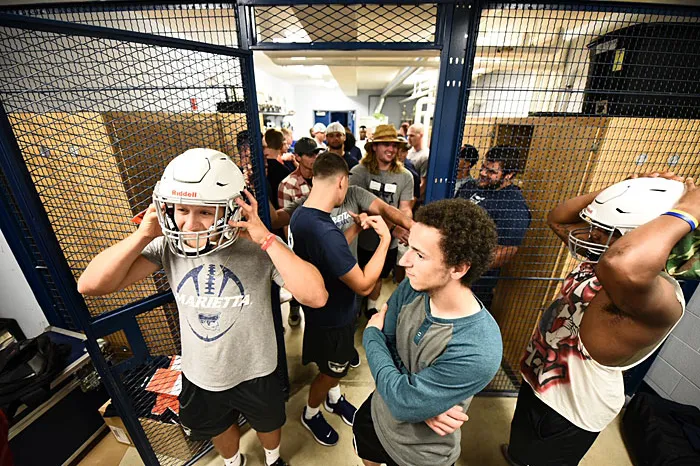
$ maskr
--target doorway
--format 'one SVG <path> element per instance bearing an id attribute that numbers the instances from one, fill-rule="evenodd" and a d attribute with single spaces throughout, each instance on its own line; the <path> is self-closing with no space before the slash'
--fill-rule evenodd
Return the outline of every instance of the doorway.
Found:
<path id="1" fill-rule="evenodd" d="M 333 122 L 340 122 L 344 127 L 349 128 L 353 134 L 355 130 L 355 110 L 340 111 L 320 110 L 314 110 L 314 123 L 322 123 L 327 126 Z"/>

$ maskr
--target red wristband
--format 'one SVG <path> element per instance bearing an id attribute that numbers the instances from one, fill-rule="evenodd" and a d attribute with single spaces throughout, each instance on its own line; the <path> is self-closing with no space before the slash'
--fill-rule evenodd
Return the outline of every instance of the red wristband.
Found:
<path id="1" fill-rule="evenodd" d="M 275 235 L 271 233 L 269 233 L 261 244 L 261 248 L 264 252 L 265 251 L 272 245 L 275 240 Z"/>

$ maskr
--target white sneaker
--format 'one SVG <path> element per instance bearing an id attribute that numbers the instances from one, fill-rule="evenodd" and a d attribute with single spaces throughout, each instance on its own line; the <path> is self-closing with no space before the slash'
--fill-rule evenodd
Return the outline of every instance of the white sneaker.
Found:
<path id="1" fill-rule="evenodd" d="M 292 294 L 286 289 L 284 288 L 280 288 L 280 304 L 282 304 L 291 301 L 293 298 Z"/>

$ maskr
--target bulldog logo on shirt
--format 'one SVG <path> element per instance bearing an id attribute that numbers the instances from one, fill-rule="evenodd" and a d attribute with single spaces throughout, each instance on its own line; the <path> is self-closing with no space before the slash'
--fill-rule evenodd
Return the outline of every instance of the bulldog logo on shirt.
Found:
<path id="1" fill-rule="evenodd" d="M 328 361 L 328 363 L 329 369 L 335 373 L 341 374 L 345 371 L 349 363 L 350 362 L 340 363 L 335 362 L 331 361 Z"/>
<path id="2" fill-rule="evenodd" d="M 477 205 L 481 203 L 482 201 L 486 199 L 486 197 L 484 196 L 479 195 L 478 193 L 474 193 L 469 199 L 470 202 Z"/>

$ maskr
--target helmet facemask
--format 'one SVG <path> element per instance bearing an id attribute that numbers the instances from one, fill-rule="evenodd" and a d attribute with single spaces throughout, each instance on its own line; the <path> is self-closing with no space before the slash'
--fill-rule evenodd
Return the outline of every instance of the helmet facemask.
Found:
<path id="1" fill-rule="evenodd" d="M 169 202 L 154 193 L 153 200 L 155 205 L 164 206 L 156 211 L 165 239 L 173 253 L 179 256 L 188 258 L 205 256 L 216 250 L 224 248 L 232 244 L 238 238 L 239 228 L 230 226 L 229 221 L 238 222 L 241 218 L 241 209 L 234 201 L 226 202 L 200 202 L 189 200 L 185 205 L 194 207 L 198 206 L 215 207 L 214 222 L 208 229 L 194 232 L 182 232 L 177 225 L 175 214 L 176 204 L 171 201 Z"/>
<path id="2" fill-rule="evenodd" d="M 615 231 L 621 231 L 613 226 L 606 225 L 595 221 L 581 212 L 580 216 L 589 226 L 572 230 L 569 234 L 568 244 L 570 253 L 575 260 L 582 262 L 586 262 L 597 263 L 604 252 L 606 252 L 615 237 Z M 603 241 L 594 241 L 592 235 L 594 228 L 604 232 L 605 237 Z"/>

